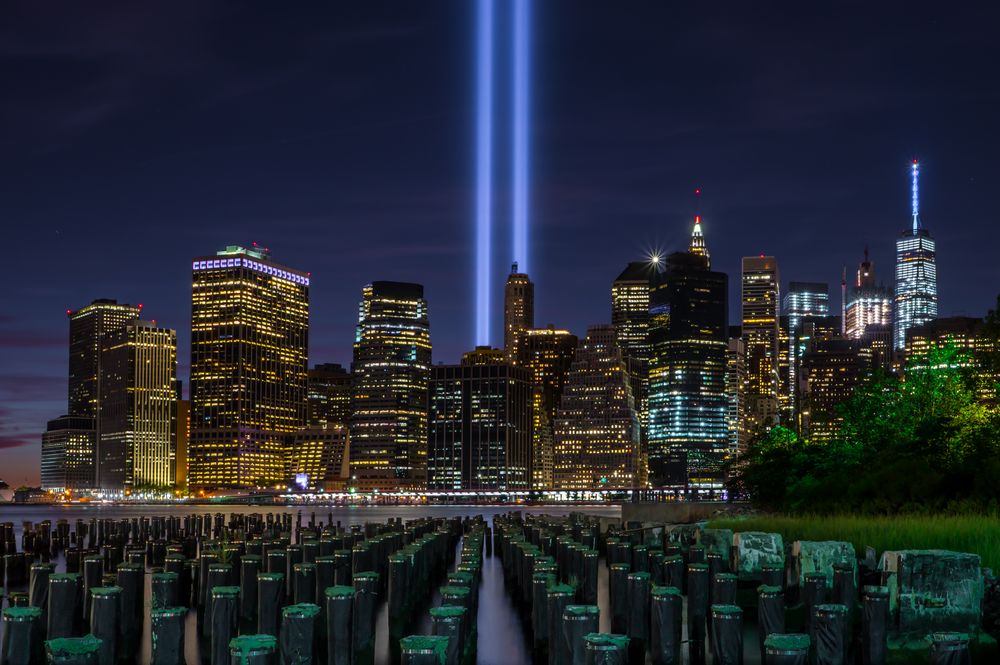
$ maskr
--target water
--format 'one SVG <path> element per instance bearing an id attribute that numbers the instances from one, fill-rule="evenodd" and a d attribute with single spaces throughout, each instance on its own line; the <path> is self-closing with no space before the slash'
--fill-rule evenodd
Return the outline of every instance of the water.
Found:
<path id="1" fill-rule="evenodd" d="M 76 519 L 119 518 L 174 514 L 287 513 L 294 515 L 301 512 L 305 523 L 314 511 L 317 521 L 340 523 L 345 526 L 370 522 L 383 522 L 391 518 L 407 520 L 429 517 L 482 516 L 490 525 L 495 516 L 518 510 L 522 513 L 560 515 L 577 512 L 596 517 L 620 519 L 620 508 L 616 506 L 366 506 L 306 506 L 156 505 L 91 505 L 0 505 L 0 522 L 14 522 L 17 539 L 20 543 L 22 523 L 28 521 L 36 523 L 48 519 L 54 524 L 62 518 L 74 524 Z M 526 665 L 531 663 L 531 645 L 522 620 L 504 586 L 502 566 L 498 558 L 484 556 L 478 614 L 478 663 L 485 665 Z M 376 634 L 377 664 L 388 664 L 388 612 L 384 602 L 380 607 Z M 610 630 L 607 586 L 609 574 L 603 563 L 599 568 L 600 628 L 606 632 Z M 186 631 L 189 638 L 186 655 L 188 665 L 200 665 L 195 639 L 197 630 L 193 614 L 189 618 Z M 426 610 L 441 603 L 436 590 L 413 628 L 414 633 L 430 634 L 430 620 Z M 150 661 L 148 616 L 144 630 L 144 641 L 138 661 L 144 664 Z"/>

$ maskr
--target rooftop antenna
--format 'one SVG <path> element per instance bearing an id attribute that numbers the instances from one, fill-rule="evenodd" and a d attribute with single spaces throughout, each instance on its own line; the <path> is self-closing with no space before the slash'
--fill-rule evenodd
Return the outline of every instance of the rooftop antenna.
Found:
<path id="1" fill-rule="evenodd" d="M 912 218 L 912 229 L 915 236 L 919 228 L 919 165 L 918 160 L 914 159 L 911 166 L 911 196 Z"/>
<path id="2" fill-rule="evenodd" d="M 841 303 L 842 307 L 841 322 L 841 335 L 842 337 L 846 335 L 846 289 L 847 285 L 846 270 L 846 265 L 844 265 L 842 269 L 841 289 L 842 299 Z M 867 256 L 867 246 L 866 248 L 866 258 Z"/>

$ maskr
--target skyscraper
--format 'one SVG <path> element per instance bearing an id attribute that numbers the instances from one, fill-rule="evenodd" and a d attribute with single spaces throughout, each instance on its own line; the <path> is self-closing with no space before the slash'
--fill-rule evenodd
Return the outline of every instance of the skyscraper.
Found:
<path id="1" fill-rule="evenodd" d="M 746 384 L 745 353 L 742 339 L 738 337 L 730 337 L 728 341 L 726 379 L 727 419 L 728 440 L 729 444 L 727 452 L 730 456 L 742 454 L 747 449 L 747 426 L 745 412 L 745 388 Z"/>
<path id="2" fill-rule="evenodd" d="M 928 230 L 921 226 L 919 214 L 919 163 L 914 160 L 911 167 L 911 188 L 912 226 L 901 234 L 896 243 L 896 274 L 895 299 L 893 315 L 894 335 L 894 349 L 901 350 L 905 349 L 906 333 L 910 328 L 920 325 L 937 317 L 938 303 L 936 264 L 936 246 Z"/>
<path id="3" fill-rule="evenodd" d="M 758 257 L 744 257 L 742 261 L 742 333 L 747 359 L 747 414 L 751 433 L 778 423 L 778 355 L 779 321 L 778 317 L 779 297 L 779 276 L 777 262 L 774 257 L 762 255 Z"/>
<path id="4" fill-rule="evenodd" d="M 628 488 L 645 486 L 647 474 L 640 444 L 639 423 L 624 359 L 616 341 L 614 329 L 611 325 L 590 326 L 586 337 L 579 342 L 555 420 L 555 453 L 553 479 L 555 488 L 565 490 Z"/>
<path id="5" fill-rule="evenodd" d="M 352 369 L 353 378 L 350 441 L 351 485 L 362 491 L 424 489 L 426 480 L 428 385 L 430 378 L 432 352 L 428 311 L 422 285 L 402 282 L 376 281 L 363 287 L 356 331 Z"/>
<path id="6" fill-rule="evenodd" d="M 333 363 L 318 364 L 308 370 L 308 386 L 307 390 L 308 410 L 308 426 L 315 427 L 330 424 L 347 426 L 349 420 L 351 393 L 351 374 L 339 364 Z"/>
<path id="7" fill-rule="evenodd" d="M 43 490 L 64 491 L 93 490 L 97 488 L 95 474 L 96 428 L 92 417 L 64 415 L 48 422 L 46 432 L 42 435 L 41 458 L 41 486 Z"/>
<path id="8" fill-rule="evenodd" d="M 134 321 L 105 337 L 101 363 L 102 369 L 98 449 L 98 480 L 101 491 L 125 492 L 139 488 L 153 488 L 168 489 L 176 480 L 177 379 L 177 344 L 175 331 L 146 321 Z"/>
<path id="9" fill-rule="evenodd" d="M 189 486 L 204 488 L 249 488 L 285 482 L 287 475 L 285 452 L 286 439 L 306 422 L 306 401 L 310 274 L 274 262 L 268 249 L 255 245 L 251 247 L 230 246 L 211 256 L 195 258 L 192 265 L 191 405 L 191 437 L 189 443 Z"/>
<path id="10" fill-rule="evenodd" d="M 515 346 L 520 332 L 534 327 L 534 286 L 527 274 L 518 272 L 518 264 L 514 263 L 512 267 L 505 286 L 504 311 L 504 350 L 509 360 L 513 359 L 517 353 Z"/>
<path id="11" fill-rule="evenodd" d="M 555 417 L 578 342 L 577 337 L 568 331 L 550 327 L 526 330 L 521 333 L 518 343 L 518 353 L 514 363 L 529 370 L 532 384 L 532 488 L 542 490 L 551 489 L 553 484 L 554 426 Z"/>
<path id="12" fill-rule="evenodd" d="M 304 428 L 288 436 L 289 446 L 288 462 L 289 474 L 288 484 L 302 490 L 325 491 L 343 491 L 349 482 L 348 428 L 346 424 L 329 421 L 327 423 Z"/>
<path id="13" fill-rule="evenodd" d="M 615 329 L 616 339 L 625 359 L 631 382 L 633 395 L 639 415 L 641 435 L 645 447 L 648 430 L 648 388 L 650 353 L 650 341 L 649 337 L 651 317 L 650 300 L 652 289 L 659 276 L 659 256 L 652 260 L 640 262 L 630 262 L 613 282 L 611 292 L 612 308 L 611 319 Z"/>
<path id="14" fill-rule="evenodd" d="M 788 423 L 795 422 L 798 405 L 797 390 L 798 386 L 797 373 L 803 351 L 802 345 L 798 343 L 799 330 L 803 317 L 829 316 L 829 285 L 825 283 L 791 281 L 784 299 L 784 310 L 785 314 L 782 318 L 786 325 L 779 329 L 779 334 L 785 338 L 779 349 L 779 358 L 784 355 L 784 362 L 779 362 L 781 382 L 780 400 L 782 421 Z"/>
<path id="15" fill-rule="evenodd" d="M 428 488 L 443 490 L 527 490 L 531 483 L 532 410 L 531 372 L 526 368 L 507 363 L 504 352 L 479 346 L 475 351 L 465 354 L 460 365 L 439 365 L 432 368 L 430 391 L 428 460 Z"/>
<path id="16" fill-rule="evenodd" d="M 693 237 L 701 239 L 701 252 L 677 252 L 667 257 L 665 270 L 652 294 L 651 355 L 649 377 L 649 420 L 648 449 L 650 481 L 654 486 L 683 485 L 694 487 L 722 486 L 722 461 L 729 449 L 728 403 L 726 389 L 728 338 L 727 303 L 728 277 L 723 273 L 710 270 L 700 224 L 696 222 Z"/>
<path id="17" fill-rule="evenodd" d="M 985 333 L 983 319 L 971 317 L 956 316 L 938 318 L 907 330 L 906 347 L 907 371 L 919 370 L 922 364 L 920 358 L 936 347 L 951 345 L 965 355 L 967 359 L 961 362 L 961 366 L 968 369 L 979 400 L 988 403 L 996 403 L 998 396 L 997 388 L 1000 383 L 1000 377 L 990 367 L 988 359 L 997 352 L 996 343 Z"/>
<path id="18" fill-rule="evenodd" d="M 800 377 L 802 402 L 800 422 L 802 435 L 815 442 L 829 441 L 835 437 L 843 419 L 836 408 L 850 397 L 861 378 L 862 365 L 859 356 L 859 341 L 835 336 L 826 337 L 813 335 L 808 342 L 802 360 Z"/>
<path id="19" fill-rule="evenodd" d="M 876 284 L 874 263 L 870 260 L 868 250 L 866 246 L 863 260 L 859 265 L 854 282 L 848 291 L 844 314 L 845 318 L 845 335 L 851 339 L 861 339 L 868 325 L 892 325 L 892 296 L 890 290 L 882 284 Z"/>
<path id="20" fill-rule="evenodd" d="M 120 331 L 129 322 L 138 318 L 143 305 L 135 306 L 120 303 L 116 300 L 101 298 L 80 309 L 65 312 L 69 318 L 69 382 L 68 417 L 72 418 L 73 429 L 84 423 L 80 418 L 89 418 L 94 428 L 94 435 L 86 438 L 74 432 L 72 442 L 67 442 L 75 448 L 73 454 L 76 460 L 72 476 L 77 489 L 85 487 L 97 489 L 97 448 L 100 438 L 101 384 L 104 376 L 102 351 L 107 337 Z M 91 459 L 89 472 L 92 480 L 88 483 L 82 483 L 82 477 L 87 474 L 84 459 Z M 89 441 L 95 447 L 87 454 L 80 447 Z M 59 419 L 64 427 L 70 420 Z M 53 435 L 50 439 L 55 440 L 59 436 Z"/>

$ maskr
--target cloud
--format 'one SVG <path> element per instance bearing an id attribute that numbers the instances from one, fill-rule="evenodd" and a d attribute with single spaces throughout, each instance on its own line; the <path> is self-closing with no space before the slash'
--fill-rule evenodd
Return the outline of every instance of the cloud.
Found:
<path id="1" fill-rule="evenodd" d="M 0 434 L 0 450 L 16 448 L 35 444 L 36 443 L 33 439 L 29 440 L 28 435 L 6 434 Z"/>

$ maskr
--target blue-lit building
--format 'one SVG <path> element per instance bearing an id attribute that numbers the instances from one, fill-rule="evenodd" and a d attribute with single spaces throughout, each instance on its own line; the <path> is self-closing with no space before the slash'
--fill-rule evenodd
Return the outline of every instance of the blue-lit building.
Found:
<path id="1" fill-rule="evenodd" d="M 803 352 L 803 346 L 799 340 L 801 322 L 805 317 L 829 316 L 829 285 L 825 283 L 791 281 L 783 303 L 784 311 L 781 334 L 784 343 L 779 350 L 779 363 L 780 389 L 779 400 L 780 418 L 783 423 L 795 423 L 797 408 L 797 375 Z"/>
<path id="2" fill-rule="evenodd" d="M 695 224 L 690 251 L 670 254 L 651 294 L 648 452 L 650 483 L 655 486 L 685 485 L 691 488 L 720 487 L 722 480 L 722 463 L 729 450 L 730 433 L 728 419 L 727 372 L 728 332 L 727 307 L 728 278 L 725 273 L 711 271 L 699 220 Z"/>
<path id="3" fill-rule="evenodd" d="M 896 277 L 893 329 L 894 348 L 902 351 L 905 347 L 907 330 L 937 318 L 938 310 L 937 276 L 936 271 L 936 246 L 928 230 L 921 226 L 919 216 L 919 191 L 918 187 L 919 171 L 918 163 L 914 161 L 911 168 L 912 188 L 912 225 L 896 241 Z"/>

